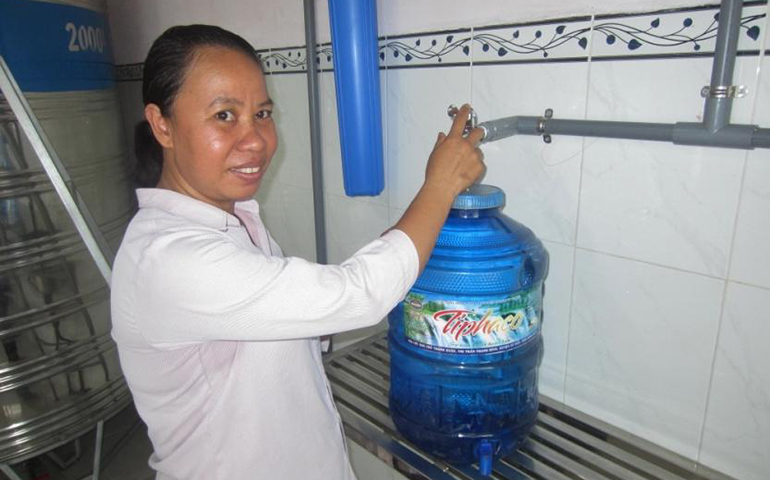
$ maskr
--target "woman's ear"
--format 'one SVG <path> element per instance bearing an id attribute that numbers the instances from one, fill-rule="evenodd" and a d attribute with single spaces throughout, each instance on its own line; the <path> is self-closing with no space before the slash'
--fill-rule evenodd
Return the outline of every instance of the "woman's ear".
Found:
<path id="1" fill-rule="evenodd" d="M 154 104 L 149 104 L 145 106 L 145 116 L 149 124 L 156 139 L 161 146 L 165 148 L 173 148 L 173 137 L 172 139 L 170 124 L 167 118 L 163 116 L 158 106 Z"/>

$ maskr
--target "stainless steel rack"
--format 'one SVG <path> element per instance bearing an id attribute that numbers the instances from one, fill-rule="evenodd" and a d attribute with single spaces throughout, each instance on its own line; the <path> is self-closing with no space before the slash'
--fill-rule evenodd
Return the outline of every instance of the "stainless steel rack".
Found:
<path id="1" fill-rule="evenodd" d="M 482 477 L 476 466 L 456 467 L 440 461 L 421 451 L 402 438 L 395 429 L 388 410 L 389 372 L 389 357 L 386 334 L 382 333 L 327 356 L 324 363 L 347 436 L 408 478 L 415 480 L 503 479 L 572 480 L 580 479 L 615 480 L 733 480 L 727 476 L 573 409 L 547 397 L 540 396 L 540 409 L 536 425 L 522 447 L 511 455 L 495 463 L 491 477 Z"/>

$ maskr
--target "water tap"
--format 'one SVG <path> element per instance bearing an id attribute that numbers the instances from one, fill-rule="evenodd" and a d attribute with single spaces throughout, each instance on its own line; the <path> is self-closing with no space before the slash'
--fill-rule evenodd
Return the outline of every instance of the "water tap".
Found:
<path id="1" fill-rule="evenodd" d="M 464 136 L 466 136 L 477 126 L 478 122 L 476 111 L 471 108 L 463 132 Z M 447 112 L 448 116 L 454 119 L 459 111 L 458 107 L 452 104 L 448 107 Z"/>

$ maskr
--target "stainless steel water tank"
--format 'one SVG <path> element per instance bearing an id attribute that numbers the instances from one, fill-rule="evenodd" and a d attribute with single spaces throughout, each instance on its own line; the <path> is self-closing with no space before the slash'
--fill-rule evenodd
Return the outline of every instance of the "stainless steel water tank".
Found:
<path id="1" fill-rule="evenodd" d="M 109 291 L 4 98 L 0 97 L 0 463 L 12 463 L 34 456 L 78 437 L 129 404 L 130 396 L 120 371 L 115 346 L 110 337 Z M 31 0 L 0 0 L 0 53 L 4 57 L 46 133 L 112 248 L 116 250 L 135 207 L 126 167 L 126 155 L 103 1 L 75 0 L 50 2 Z"/>

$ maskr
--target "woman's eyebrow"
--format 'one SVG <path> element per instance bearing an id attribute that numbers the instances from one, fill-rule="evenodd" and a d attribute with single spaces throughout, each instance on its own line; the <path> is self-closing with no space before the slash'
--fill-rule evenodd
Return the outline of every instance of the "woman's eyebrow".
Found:
<path id="1" fill-rule="evenodd" d="M 221 96 L 216 98 L 209 104 L 209 108 L 215 105 L 243 105 L 243 102 L 241 100 L 231 97 L 227 97 Z"/>
<path id="2" fill-rule="evenodd" d="M 208 108 L 217 105 L 234 105 L 241 106 L 245 103 L 237 98 L 220 96 L 215 98 L 209 105 Z M 266 101 L 262 102 L 258 105 L 260 107 L 273 106 L 274 102 L 270 97 Z"/>

